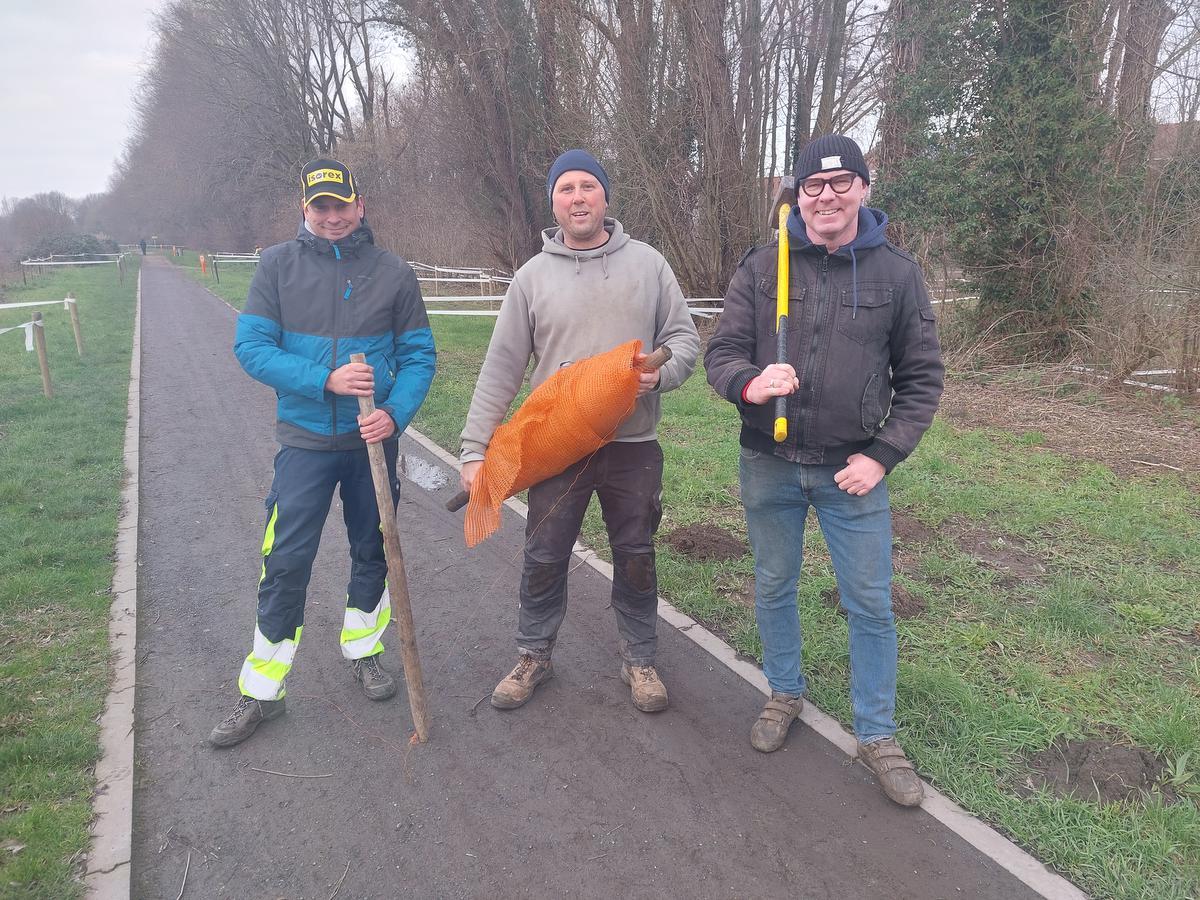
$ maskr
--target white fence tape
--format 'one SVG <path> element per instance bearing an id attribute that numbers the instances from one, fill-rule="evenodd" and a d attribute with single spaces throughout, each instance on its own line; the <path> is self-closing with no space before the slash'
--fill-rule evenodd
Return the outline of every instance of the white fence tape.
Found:
<path id="1" fill-rule="evenodd" d="M 49 306 L 56 305 L 62 302 L 64 309 L 69 309 L 69 306 L 76 303 L 76 298 L 65 298 L 59 302 L 59 300 L 5 304 L 0 304 L 0 311 L 7 309 L 13 309 L 30 307 Z"/>
<path id="2" fill-rule="evenodd" d="M 25 323 L 0 329 L 0 335 L 13 331 L 24 329 L 25 333 L 25 350 L 31 353 L 34 349 L 34 334 L 33 330 L 35 326 L 44 328 L 44 323 L 31 321 Z"/>

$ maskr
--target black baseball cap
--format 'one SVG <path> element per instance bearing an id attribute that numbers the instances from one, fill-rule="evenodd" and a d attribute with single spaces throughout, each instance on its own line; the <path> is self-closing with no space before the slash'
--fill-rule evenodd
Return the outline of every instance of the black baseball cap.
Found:
<path id="1" fill-rule="evenodd" d="M 349 169 L 342 163 L 330 158 L 317 158 L 305 164 L 301 172 L 303 204 L 306 208 L 316 197 L 327 196 L 345 202 L 353 202 L 358 198 L 353 176 Z"/>

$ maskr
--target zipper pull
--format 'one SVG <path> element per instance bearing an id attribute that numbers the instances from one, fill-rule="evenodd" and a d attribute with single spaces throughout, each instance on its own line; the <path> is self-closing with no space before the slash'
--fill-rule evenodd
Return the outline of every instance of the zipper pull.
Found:
<path id="1" fill-rule="evenodd" d="M 343 299 L 347 300 L 350 298 L 353 287 L 352 281 L 349 278 L 346 283 L 346 287 L 343 295 Z"/>

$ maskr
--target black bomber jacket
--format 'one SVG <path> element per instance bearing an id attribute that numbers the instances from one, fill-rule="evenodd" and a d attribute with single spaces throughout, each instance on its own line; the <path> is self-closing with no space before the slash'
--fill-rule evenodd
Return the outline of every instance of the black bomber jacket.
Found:
<path id="1" fill-rule="evenodd" d="M 777 243 L 752 249 L 741 261 L 729 286 L 716 332 L 709 342 L 704 360 L 708 381 L 718 393 L 736 405 L 742 418 L 740 445 L 803 464 L 842 465 L 853 452 L 878 460 L 888 472 L 912 452 L 932 421 L 943 387 L 944 372 L 934 316 L 922 272 L 914 259 L 885 240 L 886 214 L 863 206 L 856 240 L 831 254 L 809 240 L 795 207 L 789 220 L 788 332 L 786 361 L 794 367 L 800 381 L 799 389 L 787 398 L 788 437 L 778 446 L 773 439 L 774 404 L 752 405 L 741 399 L 745 386 L 776 358 L 776 319 Z"/>

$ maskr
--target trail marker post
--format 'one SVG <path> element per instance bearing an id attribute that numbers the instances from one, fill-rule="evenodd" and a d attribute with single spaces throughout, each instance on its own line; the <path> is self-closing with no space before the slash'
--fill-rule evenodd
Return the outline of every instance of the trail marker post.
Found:
<path id="1" fill-rule="evenodd" d="M 53 392 L 50 379 L 44 331 L 43 315 L 39 312 L 34 312 L 31 317 L 33 324 L 33 337 L 39 363 L 43 385 L 43 392 L 46 398 L 53 398 Z"/>

